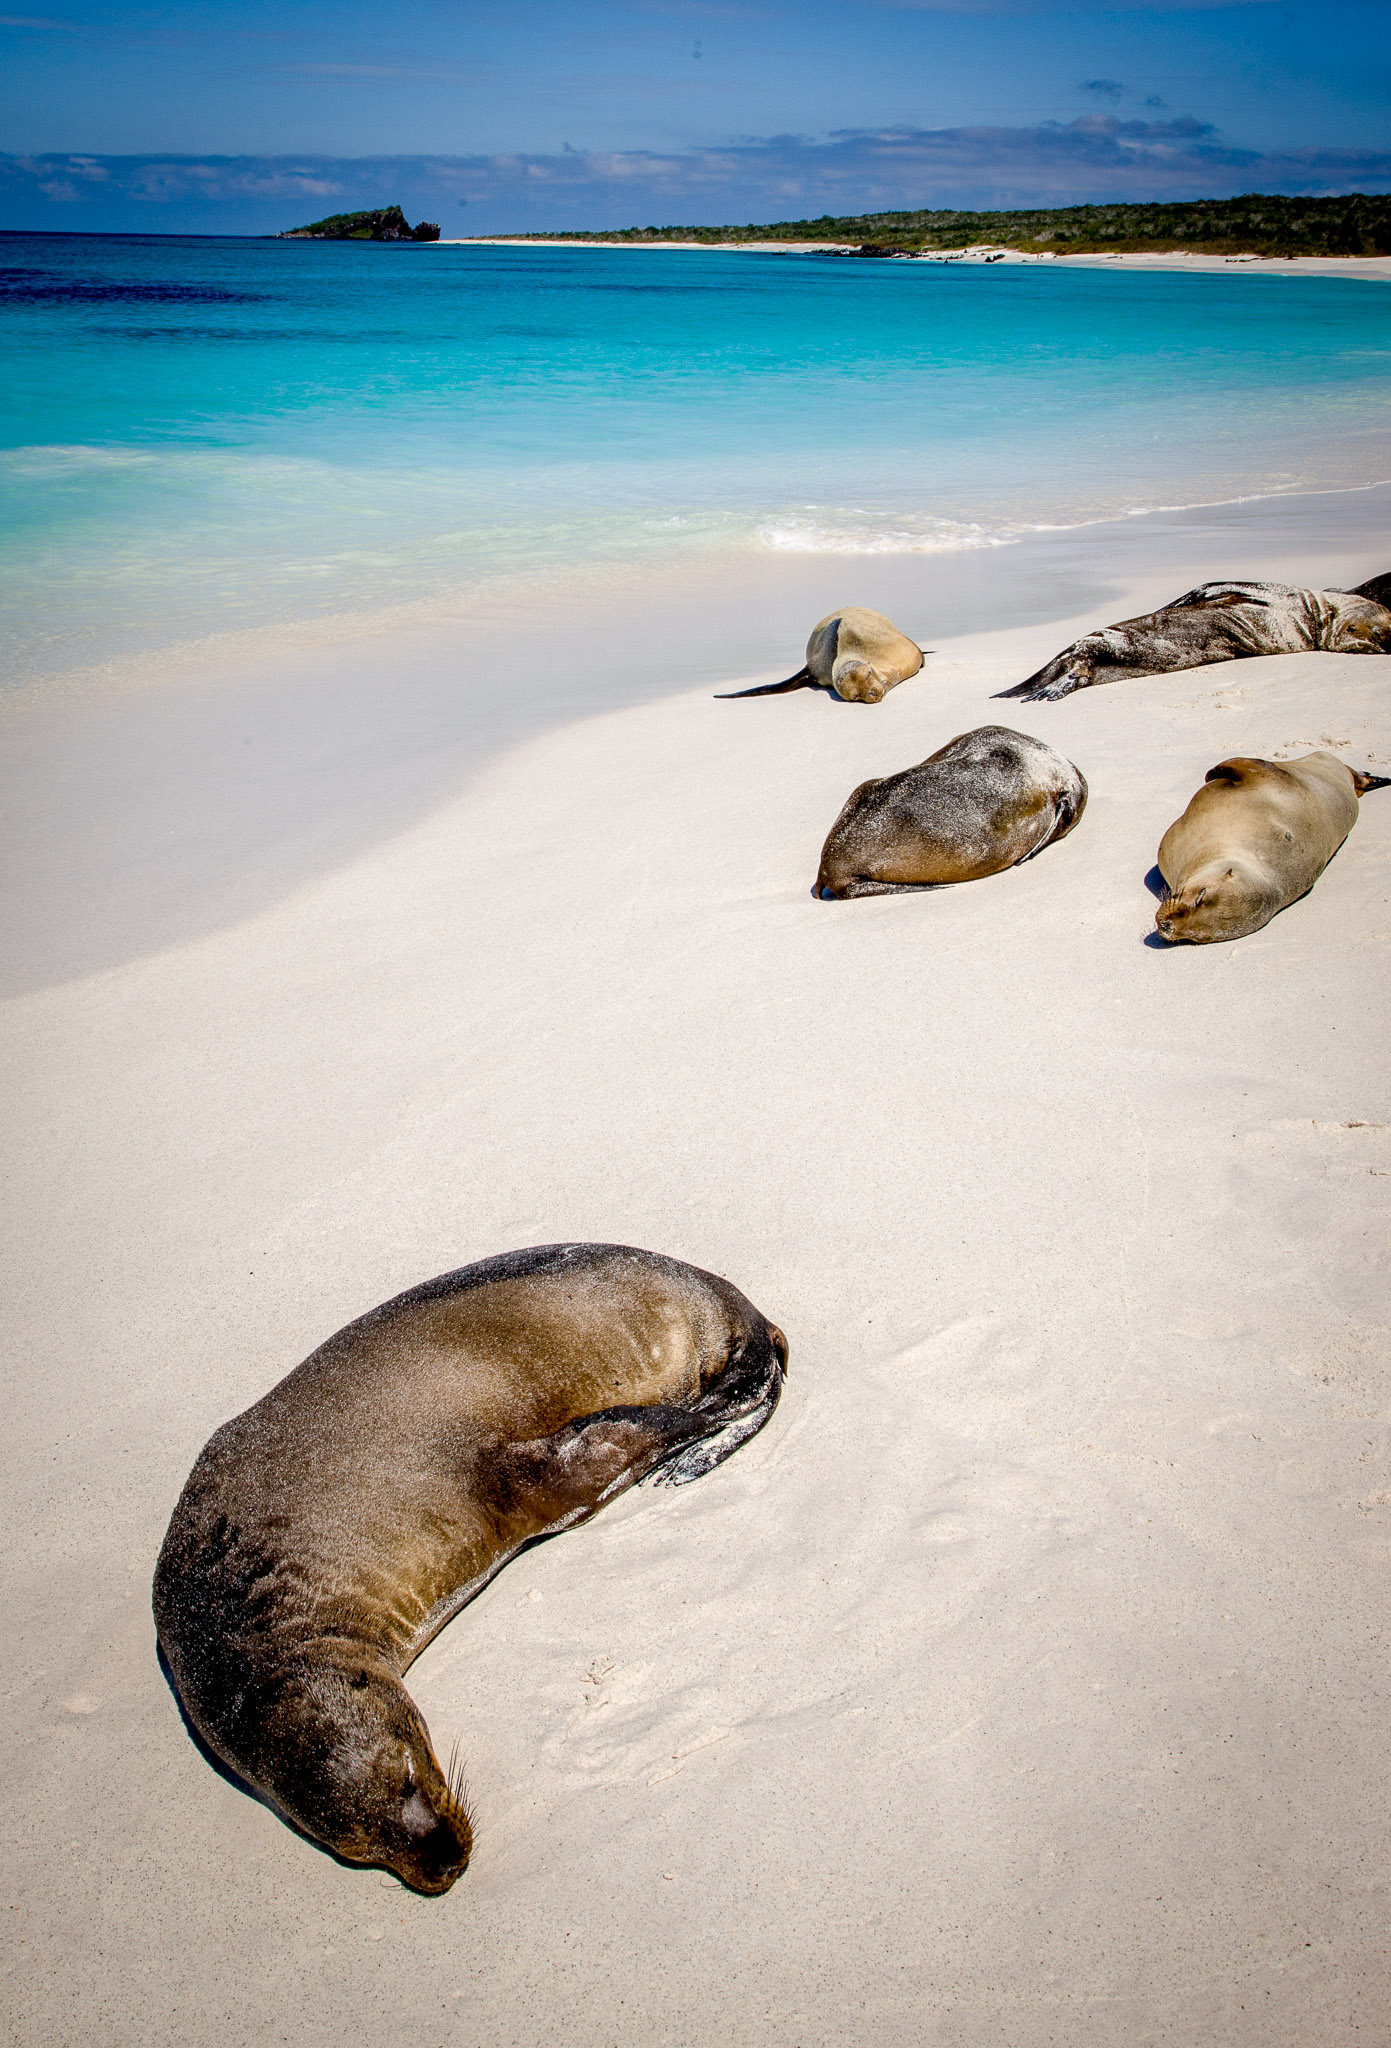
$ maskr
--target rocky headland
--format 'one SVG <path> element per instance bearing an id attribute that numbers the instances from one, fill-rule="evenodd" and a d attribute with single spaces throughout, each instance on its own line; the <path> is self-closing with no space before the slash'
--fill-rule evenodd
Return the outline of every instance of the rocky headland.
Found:
<path id="1" fill-rule="evenodd" d="M 351 239 L 381 242 L 404 241 L 431 242 L 440 238 L 440 224 L 422 221 L 412 228 L 397 205 L 387 207 L 334 215 L 305 226 L 281 232 L 279 239 Z"/>

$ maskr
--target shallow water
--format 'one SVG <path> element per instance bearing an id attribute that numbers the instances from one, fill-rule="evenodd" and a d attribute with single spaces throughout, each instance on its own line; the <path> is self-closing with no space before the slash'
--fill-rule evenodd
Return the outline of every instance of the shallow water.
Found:
<path id="1" fill-rule="evenodd" d="M 426 616 L 460 609 L 492 586 L 539 593 L 591 570 L 706 568 L 721 556 L 953 553 L 1146 508 L 1368 482 L 1391 473 L 1391 293 L 1359 280 L 1024 267 L 869 264 L 811 255 L 286 243 L 252 240 L 23 235 L 0 238 L 0 473 L 5 479 L 0 607 L 10 683 L 218 633 L 405 608 Z"/>

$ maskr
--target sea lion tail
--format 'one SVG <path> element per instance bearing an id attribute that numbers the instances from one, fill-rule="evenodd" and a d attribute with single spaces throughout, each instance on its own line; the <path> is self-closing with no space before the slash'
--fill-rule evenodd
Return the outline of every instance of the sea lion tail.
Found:
<path id="1" fill-rule="evenodd" d="M 1371 790 L 1380 788 L 1391 787 L 1391 778 L 1353 770 L 1354 784 L 1359 797 Z"/>
<path id="2" fill-rule="evenodd" d="M 739 692 L 715 693 L 717 701 L 730 701 L 741 698 L 757 697 L 788 692 L 799 688 L 812 686 L 815 680 L 809 667 L 805 666 L 794 675 L 779 682 L 750 688 Z"/>

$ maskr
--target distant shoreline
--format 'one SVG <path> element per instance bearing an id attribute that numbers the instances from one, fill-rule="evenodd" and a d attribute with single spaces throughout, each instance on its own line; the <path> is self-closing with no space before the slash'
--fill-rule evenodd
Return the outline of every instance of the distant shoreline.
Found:
<path id="1" fill-rule="evenodd" d="M 1201 272 L 1222 272 L 1232 268 L 1263 274 L 1348 276 L 1374 281 L 1391 281 L 1391 255 L 1270 257 L 1256 254 L 1206 255 L 1184 251 L 1062 254 L 1021 250 L 1003 245 L 976 245 L 960 251 L 928 251 L 883 259 L 899 263 L 928 264 L 961 263 L 982 265 L 988 262 L 1075 267 L 1160 269 Z M 842 242 L 792 242 L 777 240 L 751 240 L 743 242 L 602 240 L 591 236 L 580 237 L 494 236 L 441 238 L 438 247 L 503 247 L 701 251 L 721 253 L 856 254 L 859 245 Z"/>

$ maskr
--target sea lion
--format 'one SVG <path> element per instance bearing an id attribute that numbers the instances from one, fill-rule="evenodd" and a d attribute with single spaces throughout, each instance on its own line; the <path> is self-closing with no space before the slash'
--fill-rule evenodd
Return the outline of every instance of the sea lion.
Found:
<path id="1" fill-rule="evenodd" d="M 1362 793 L 1391 784 L 1391 779 L 1354 771 L 1330 752 L 1321 750 L 1287 763 L 1238 756 L 1214 766 L 1180 818 L 1166 830 L 1158 851 L 1158 865 L 1168 891 L 1156 914 L 1156 928 L 1170 942 L 1210 943 L 1235 939 L 1256 931 L 1311 888 L 1356 822 Z"/>
<path id="2" fill-rule="evenodd" d="M 1246 657 L 1312 651 L 1391 654 L 1391 608 L 1362 591 L 1311 590 L 1261 582 L 1220 582 L 1202 585 L 1156 611 L 1086 635 L 1061 652 L 1026 681 L 996 694 L 1031 701 L 1053 700 L 1122 675 L 1151 675 Z"/>
<path id="3" fill-rule="evenodd" d="M 1020 863 L 1072 830 L 1086 805 L 1088 788 L 1080 771 L 1057 752 L 1032 737 L 998 726 L 987 726 L 955 738 L 926 761 L 897 774 L 863 783 L 850 796 L 825 841 L 813 895 L 828 900 L 933 888 L 990 875 Z"/>
<path id="4" fill-rule="evenodd" d="M 1363 583 L 1355 587 L 1347 594 L 1362 596 L 1384 607 L 1391 608 L 1391 571 L 1368 579 Z"/>
<path id="5" fill-rule="evenodd" d="M 814 627 L 807 643 L 805 667 L 782 681 L 731 693 L 716 693 L 724 700 L 777 694 L 812 686 L 827 687 L 844 700 L 869 703 L 878 702 L 891 688 L 921 670 L 924 660 L 923 650 L 899 631 L 883 614 L 861 607 L 847 607 L 828 615 Z"/>
<path id="6" fill-rule="evenodd" d="M 403 1293 L 339 1331 L 246 1412 L 221 1427 L 200 1454 L 173 1514 L 154 1576 L 153 1606 L 160 1646 L 190 1720 L 213 1751 L 302 1831 L 350 1862 L 385 1867 L 418 1893 L 445 1892 L 469 1862 L 473 1826 L 457 1774 L 441 1771 L 426 1726 L 400 1678 L 431 1638 L 524 1544 L 587 1519 L 616 1494 L 657 1470 L 670 1485 L 698 1478 L 759 1429 L 777 1404 L 787 1357 L 786 1340 L 731 1283 L 676 1260 L 623 1246 L 567 1244 L 513 1252 L 462 1268 Z"/>

